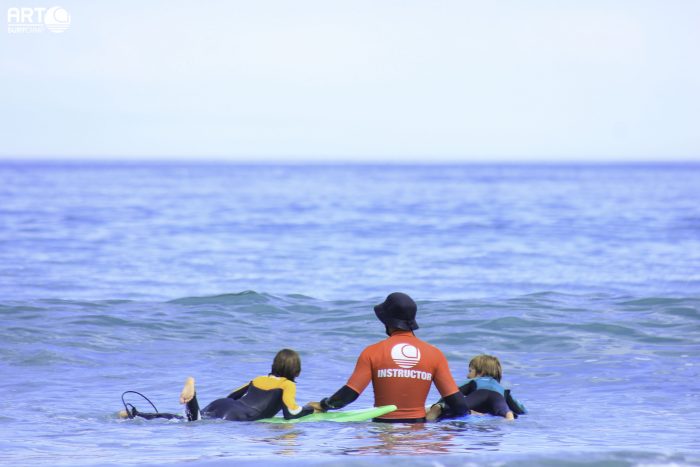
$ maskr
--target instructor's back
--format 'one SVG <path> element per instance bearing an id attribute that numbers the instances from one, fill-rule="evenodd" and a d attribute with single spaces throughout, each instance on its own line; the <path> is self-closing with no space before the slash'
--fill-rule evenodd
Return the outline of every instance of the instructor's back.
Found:
<path id="1" fill-rule="evenodd" d="M 331 397 L 323 399 L 318 405 L 321 410 L 340 408 L 357 399 L 371 381 L 374 389 L 375 406 L 396 405 L 399 409 L 374 420 L 381 422 L 393 422 L 416 423 L 425 422 L 425 404 L 431 384 L 434 383 L 441 395 L 456 415 L 468 412 L 464 400 L 450 372 L 446 358 L 439 349 L 417 338 L 412 331 L 419 328 L 415 319 L 417 307 L 414 301 L 404 293 L 397 292 L 389 295 L 384 302 L 374 307 L 375 314 L 384 325 L 388 338 L 365 348 L 359 357 L 354 372 L 345 385 Z"/>

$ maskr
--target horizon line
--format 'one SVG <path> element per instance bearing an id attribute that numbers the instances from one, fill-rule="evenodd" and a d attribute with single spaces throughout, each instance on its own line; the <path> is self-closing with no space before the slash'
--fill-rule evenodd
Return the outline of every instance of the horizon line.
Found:
<path id="1" fill-rule="evenodd" d="M 6 156 L 0 155 L 0 164 L 16 164 L 27 163 L 50 164 L 72 164 L 91 163 L 96 165 L 141 164 L 151 164 L 174 165 L 182 164 L 221 165 L 315 165 L 322 166 L 345 165 L 407 165 L 430 166 L 469 165 L 587 165 L 595 166 L 614 165 L 700 165 L 700 158 L 648 159 L 620 159 L 616 158 L 587 160 L 580 158 L 566 160 L 546 159 L 519 159 L 497 158 L 492 160 L 478 159 L 431 159 L 427 158 L 405 159 L 391 159 L 379 157 L 375 160 L 369 159 L 331 158 L 327 160 L 302 158 L 296 159 L 274 158 L 224 158 L 207 156 L 195 157 L 148 156 L 138 157 L 122 157 L 111 155 L 103 157 L 70 156 L 66 157 L 38 156 Z"/>

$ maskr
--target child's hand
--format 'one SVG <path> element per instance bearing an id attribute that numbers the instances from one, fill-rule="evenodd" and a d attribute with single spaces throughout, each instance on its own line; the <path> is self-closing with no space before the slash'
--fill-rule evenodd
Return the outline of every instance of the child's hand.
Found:
<path id="1" fill-rule="evenodd" d="M 314 413 L 325 412 L 322 408 L 320 404 L 320 402 L 308 402 L 310 403 L 306 404 L 314 409 Z"/>
<path id="2" fill-rule="evenodd" d="M 437 403 L 430 408 L 426 415 L 426 420 L 430 422 L 434 421 L 438 419 L 442 412 L 442 408 Z"/>

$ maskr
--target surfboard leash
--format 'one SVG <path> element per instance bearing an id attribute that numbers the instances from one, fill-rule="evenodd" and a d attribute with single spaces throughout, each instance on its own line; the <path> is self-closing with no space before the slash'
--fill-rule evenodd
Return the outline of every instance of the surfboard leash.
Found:
<path id="1" fill-rule="evenodd" d="M 133 413 L 137 410 L 134 405 L 125 401 L 124 396 L 129 393 L 138 395 L 144 399 L 152 406 L 156 413 L 160 413 L 156 407 L 151 400 L 144 395 L 139 392 L 130 390 L 122 393 L 121 399 L 126 411 L 130 419 L 134 417 Z M 133 410 L 133 411 L 129 409 L 129 405 Z"/>

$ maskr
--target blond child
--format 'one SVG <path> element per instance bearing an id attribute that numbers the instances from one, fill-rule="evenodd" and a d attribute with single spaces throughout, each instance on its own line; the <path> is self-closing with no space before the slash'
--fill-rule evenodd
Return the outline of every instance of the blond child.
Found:
<path id="1" fill-rule="evenodd" d="M 465 397 L 466 404 L 472 414 L 486 413 L 503 417 L 509 420 L 513 420 L 515 416 L 526 413 L 526 408 L 510 395 L 510 390 L 504 389 L 500 383 L 502 372 L 500 361 L 496 357 L 482 354 L 475 357 L 469 362 L 468 382 L 460 387 L 460 391 Z M 444 401 L 441 399 L 431 407 L 426 417 L 428 421 L 433 421 L 439 418 L 449 418 L 451 414 L 445 407 Z"/>

